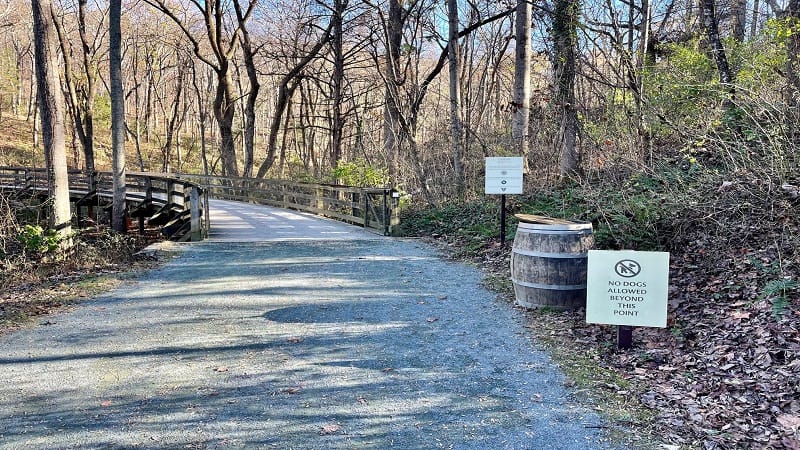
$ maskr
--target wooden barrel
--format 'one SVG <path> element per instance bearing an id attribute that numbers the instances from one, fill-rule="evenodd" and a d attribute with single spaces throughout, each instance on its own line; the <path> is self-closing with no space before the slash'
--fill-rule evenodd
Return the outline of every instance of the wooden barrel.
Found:
<path id="1" fill-rule="evenodd" d="M 511 276 L 514 287 L 517 304 L 530 308 L 547 307 L 559 309 L 576 309 L 586 305 L 587 254 L 594 244 L 591 223 L 576 222 L 519 214 L 520 221 L 516 232 L 511 255 Z"/>

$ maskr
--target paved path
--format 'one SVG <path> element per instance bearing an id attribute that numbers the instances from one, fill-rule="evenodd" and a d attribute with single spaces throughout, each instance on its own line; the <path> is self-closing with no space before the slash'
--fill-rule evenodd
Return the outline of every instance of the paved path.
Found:
<path id="1" fill-rule="evenodd" d="M 243 205 L 214 202 L 215 231 L 207 242 L 186 245 L 180 257 L 122 288 L 85 303 L 70 312 L 46 318 L 38 326 L 0 337 L 0 449 L 130 448 L 399 449 L 607 449 L 597 432 L 600 419 L 570 400 L 561 376 L 543 353 L 532 346 L 518 313 L 479 286 L 480 275 L 475 269 L 439 259 L 428 247 L 412 241 L 386 238 L 326 220 L 265 208 L 256 216 L 244 215 Z"/>

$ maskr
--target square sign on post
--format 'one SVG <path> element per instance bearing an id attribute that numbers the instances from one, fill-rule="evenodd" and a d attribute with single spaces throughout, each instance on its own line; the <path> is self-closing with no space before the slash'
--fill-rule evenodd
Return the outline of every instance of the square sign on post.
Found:
<path id="1" fill-rule="evenodd" d="M 586 322 L 591 323 L 631 326 L 666 327 L 669 266 L 669 252 L 608 251 L 589 250 L 588 255 Z"/>
<path id="2" fill-rule="evenodd" d="M 485 184 L 485 194 L 523 194 L 523 157 L 486 157 Z"/>

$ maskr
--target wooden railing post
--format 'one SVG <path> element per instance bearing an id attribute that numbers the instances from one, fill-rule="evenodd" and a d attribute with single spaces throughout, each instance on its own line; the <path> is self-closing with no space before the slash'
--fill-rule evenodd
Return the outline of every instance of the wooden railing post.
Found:
<path id="1" fill-rule="evenodd" d="M 317 186 L 314 190 L 314 207 L 319 210 L 324 210 L 324 202 L 323 195 L 324 197 L 324 192 L 323 188 Z"/>
<path id="2" fill-rule="evenodd" d="M 369 214 L 369 194 L 364 189 L 360 189 L 363 204 L 364 224 L 364 228 L 369 228 L 370 219 Z"/>
<path id="3" fill-rule="evenodd" d="M 191 208 L 192 199 L 191 198 L 192 193 L 191 190 L 194 186 L 188 182 L 184 182 L 182 192 L 183 190 L 183 200 L 182 198 L 183 205 L 183 209 L 186 210 Z M 189 191 L 187 194 L 187 190 Z"/>
<path id="4" fill-rule="evenodd" d="M 190 241 L 198 241 L 202 240 L 201 213 L 199 188 L 196 186 L 191 186 L 189 197 L 190 219 Z"/>
<path id="5" fill-rule="evenodd" d="M 174 189 L 174 182 L 171 178 L 166 181 L 166 185 L 167 203 L 170 204 L 174 204 L 175 202 L 173 197 L 174 197 L 173 191 Z"/>
<path id="6" fill-rule="evenodd" d="M 203 214 L 204 218 L 203 229 L 203 238 L 207 238 L 209 234 L 210 230 L 210 222 L 209 189 L 202 189 L 203 199 Z"/>
<path id="7" fill-rule="evenodd" d="M 389 190 L 384 189 L 382 194 L 383 200 L 383 205 L 382 218 L 384 231 L 384 235 L 388 237 L 390 229 L 389 216 Z"/>

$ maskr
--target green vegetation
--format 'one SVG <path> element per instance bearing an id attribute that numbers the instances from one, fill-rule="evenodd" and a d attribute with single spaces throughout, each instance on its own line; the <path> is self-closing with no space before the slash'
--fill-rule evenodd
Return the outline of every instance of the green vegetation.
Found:
<path id="1" fill-rule="evenodd" d="M 388 173 L 386 169 L 376 167 L 363 159 L 356 159 L 358 160 L 347 162 L 343 161 L 339 161 L 336 168 L 331 171 L 330 177 L 339 184 L 350 186 L 367 187 L 383 187 L 387 185 L 389 180 Z"/>
<path id="2" fill-rule="evenodd" d="M 59 246 L 61 239 L 60 235 L 54 230 L 50 229 L 46 230 L 38 225 L 26 224 L 19 232 L 16 239 L 21 243 L 24 250 L 36 254 L 42 254 L 54 252 Z"/>

